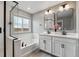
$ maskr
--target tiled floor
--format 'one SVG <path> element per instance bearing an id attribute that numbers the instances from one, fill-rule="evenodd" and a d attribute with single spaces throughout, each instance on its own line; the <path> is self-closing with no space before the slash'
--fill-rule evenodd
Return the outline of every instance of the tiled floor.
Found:
<path id="1" fill-rule="evenodd" d="M 26 57 L 54 57 L 52 56 L 51 55 L 40 50 L 36 50 L 38 51 L 35 51 L 31 53 L 27 56 L 23 56 Z"/>

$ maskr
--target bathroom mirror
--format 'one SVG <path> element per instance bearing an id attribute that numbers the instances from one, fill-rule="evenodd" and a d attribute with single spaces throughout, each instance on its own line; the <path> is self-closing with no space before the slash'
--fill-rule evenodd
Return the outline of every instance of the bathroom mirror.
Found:
<path id="1" fill-rule="evenodd" d="M 56 15 L 57 17 L 57 21 L 56 19 L 57 24 L 61 26 L 61 31 L 62 29 L 67 30 L 74 30 L 75 28 L 75 20 L 74 9 L 70 8 L 71 9 L 61 11 L 57 11 Z"/>
<path id="2" fill-rule="evenodd" d="M 44 18 L 44 24 L 45 30 L 53 30 L 52 26 L 54 23 L 54 14 L 47 14 L 49 15 L 45 15 Z"/>

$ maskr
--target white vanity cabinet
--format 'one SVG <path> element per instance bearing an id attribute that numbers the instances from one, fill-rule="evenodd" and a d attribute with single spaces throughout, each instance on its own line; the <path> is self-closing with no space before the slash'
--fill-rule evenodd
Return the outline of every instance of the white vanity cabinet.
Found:
<path id="1" fill-rule="evenodd" d="M 54 55 L 58 56 L 62 57 L 60 56 L 65 57 L 75 57 L 76 55 L 76 40 L 67 38 L 55 37 L 54 36 L 55 42 L 54 51 Z"/>
<path id="2" fill-rule="evenodd" d="M 40 49 L 49 53 L 51 53 L 51 37 L 49 36 L 40 36 L 40 42 L 39 40 L 40 48 Z"/>
<path id="3" fill-rule="evenodd" d="M 68 36 L 70 35 L 61 35 L 55 34 L 57 35 L 51 34 L 41 34 L 40 37 L 39 45 L 40 43 L 40 49 L 49 53 L 56 56 L 63 57 L 78 57 L 79 55 L 79 37 L 78 39 L 77 35 L 71 36 L 73 35 Z"/>
<path id="4" fill-rule="evenodd" d="M 45 50 L 46 49 L 45 45 L 46 47 L 46 42 L 45 44 L 46 40 L 45 38 L 44 40 L 44 36 L 40 36 L 40 38 L 39 42 L 40 48 L 41 50 Z"/>

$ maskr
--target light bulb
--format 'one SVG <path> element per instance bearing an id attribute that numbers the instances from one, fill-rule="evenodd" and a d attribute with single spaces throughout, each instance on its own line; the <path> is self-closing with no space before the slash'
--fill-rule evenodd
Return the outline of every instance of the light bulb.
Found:
<path id="1" fill-rule="evenodd" d="M 47 16 L 49 14 L 46 10 L 45 13 Z"/>
<path id="2" fill-rule="evenodd" d="M 67 10 L 71 7 L 68 5 L 69 4 L 65 5 L 65 10 Z"/>
<path id="3" fill-rule="evenodd" d="M 61 5 L 59 8 L 59 11 L 63 11 L 63 7 Z"/>
<path id="4" fill-rule="evenodd" d="M 49 10 L 49 14 L 52 14 L 54 12 L 51 10 Z"/>

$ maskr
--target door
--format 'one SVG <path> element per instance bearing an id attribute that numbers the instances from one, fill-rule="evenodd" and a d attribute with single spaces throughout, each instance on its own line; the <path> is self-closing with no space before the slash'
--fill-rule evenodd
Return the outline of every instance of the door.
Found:
<path id="1" fill-rule="evenodd" d="M 62 57 L 63 55 L 63 51 L 61 45 L 62 47 L 62 43 L 59 41 L 55 40 L 55 46 L 54 51 L 54 55 Z"/>
<path id="2" fill-rule="evenodd" d="M 2 5 L 4 5 L 2 1 L 0 1 L 0 57 L 3 57 L 4 55 L 4 43 L 3 32 L 3 28 L 4 24 L 3 26 L 3 19 L 4 21 L 3 16 L 3 10 L 4 12 L 3 8 L 4 6 Z"/>
<path id="3" fill-rule="evenodd" d="M 76 44 L 72 43 L 65 43 L 64 46 L 64 56 L 67 57 L 75 57 L 76 55 Z"/>

